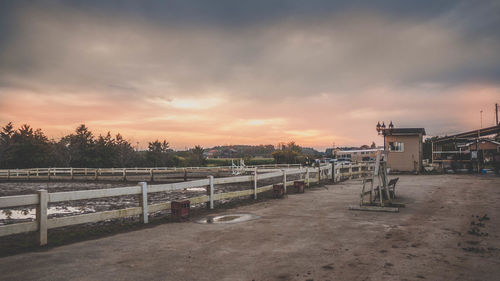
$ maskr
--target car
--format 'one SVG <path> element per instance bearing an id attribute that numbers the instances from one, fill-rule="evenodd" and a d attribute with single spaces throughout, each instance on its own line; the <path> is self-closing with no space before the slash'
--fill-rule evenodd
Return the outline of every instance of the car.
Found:
<path id="1" fill-rule="evenodd" d="M 352 163 L 350 159 L 348 158 L 338 158 L 336 163 L 338 164 L 345 165 L 350 164 Z"/>

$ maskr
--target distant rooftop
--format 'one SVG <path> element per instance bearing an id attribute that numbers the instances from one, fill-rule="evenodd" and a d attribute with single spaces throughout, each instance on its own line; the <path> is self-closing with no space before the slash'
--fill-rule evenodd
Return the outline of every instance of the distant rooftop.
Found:
<path id="1" fill-rule="evenodd" d="M 500 133 L 500 124 L 495 126 L 479 129 L 461 133 L 453 135 L 441 137 L 433 141 L 435 142 L 448 142 L 458 140 L 467 140 L 481 137 Z"/>
<path id="2" fill-rule="evenodd" d="M 426 135 L 425 129 L 423 128 L 394 128 L 390 131 L 390 135 L 420 135 L 418 134 Z M 387 131 L 391 130 L 387 128 L 386 131 Z"/>

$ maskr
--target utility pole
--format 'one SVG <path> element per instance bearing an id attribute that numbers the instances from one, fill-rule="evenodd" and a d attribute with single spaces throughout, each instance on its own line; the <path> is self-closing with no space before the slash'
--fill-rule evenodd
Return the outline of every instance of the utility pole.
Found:
<path id="1" fill-rule="evenodd" d="M 499 125 L 498 116 L 498 103 L 495 104 L 495 109 L 496 121 L 496 125 Z"/>
<path id="2" fill-rule="evenodd" d="M 482 116 L 483 110 L 480 110 L 480 127 L 482 130 Z"/>

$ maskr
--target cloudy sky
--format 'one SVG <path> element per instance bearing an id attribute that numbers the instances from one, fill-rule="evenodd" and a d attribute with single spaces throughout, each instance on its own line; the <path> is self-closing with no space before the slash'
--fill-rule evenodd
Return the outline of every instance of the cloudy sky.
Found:
<path id="1" fill-rule="evenodd" d="M 333 145 L 357 145 L 383 142 L 374 129 L 378 120 L 393 121 L 397 127 L 424 127 L 429 135 L 440 135 L 478 128 L 480 124 L 480 110 L 483 110 L 483 126 L 494 126 L 494 104 L 500 100 L 500 1 L 407 1 L 185 1 L 16 1 L 0 0 L 0 126 L 12 120 L 17 126 L 26 123 L 43 129 L 50 137 L 57 138 L 69 133 L 79 124 L 84 123 L 97 133 L 119 133 L 144 147 L 148 140 L 167 139 L 174 148 L 223 144 L 272 144 L 293 140 L 304 146 L 323 148 Z"/>

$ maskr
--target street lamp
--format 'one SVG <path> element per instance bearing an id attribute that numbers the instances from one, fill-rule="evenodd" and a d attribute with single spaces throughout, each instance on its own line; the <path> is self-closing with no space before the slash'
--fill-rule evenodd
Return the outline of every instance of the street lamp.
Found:
<path id="1" fill-rule="evenodd" d="M 379 120 L 377 124 L 376 126 L 376 129 L 378 133 L 378 135 L 383 135 L 384 137 L 384 151 L 386 148 L 386 135 L 392 135 L 392 133 L 394 126 L 391 119 L 389 126 L 388 126 L 387 130 L 386 128 L 384 120 L 381 126 Z"/>

